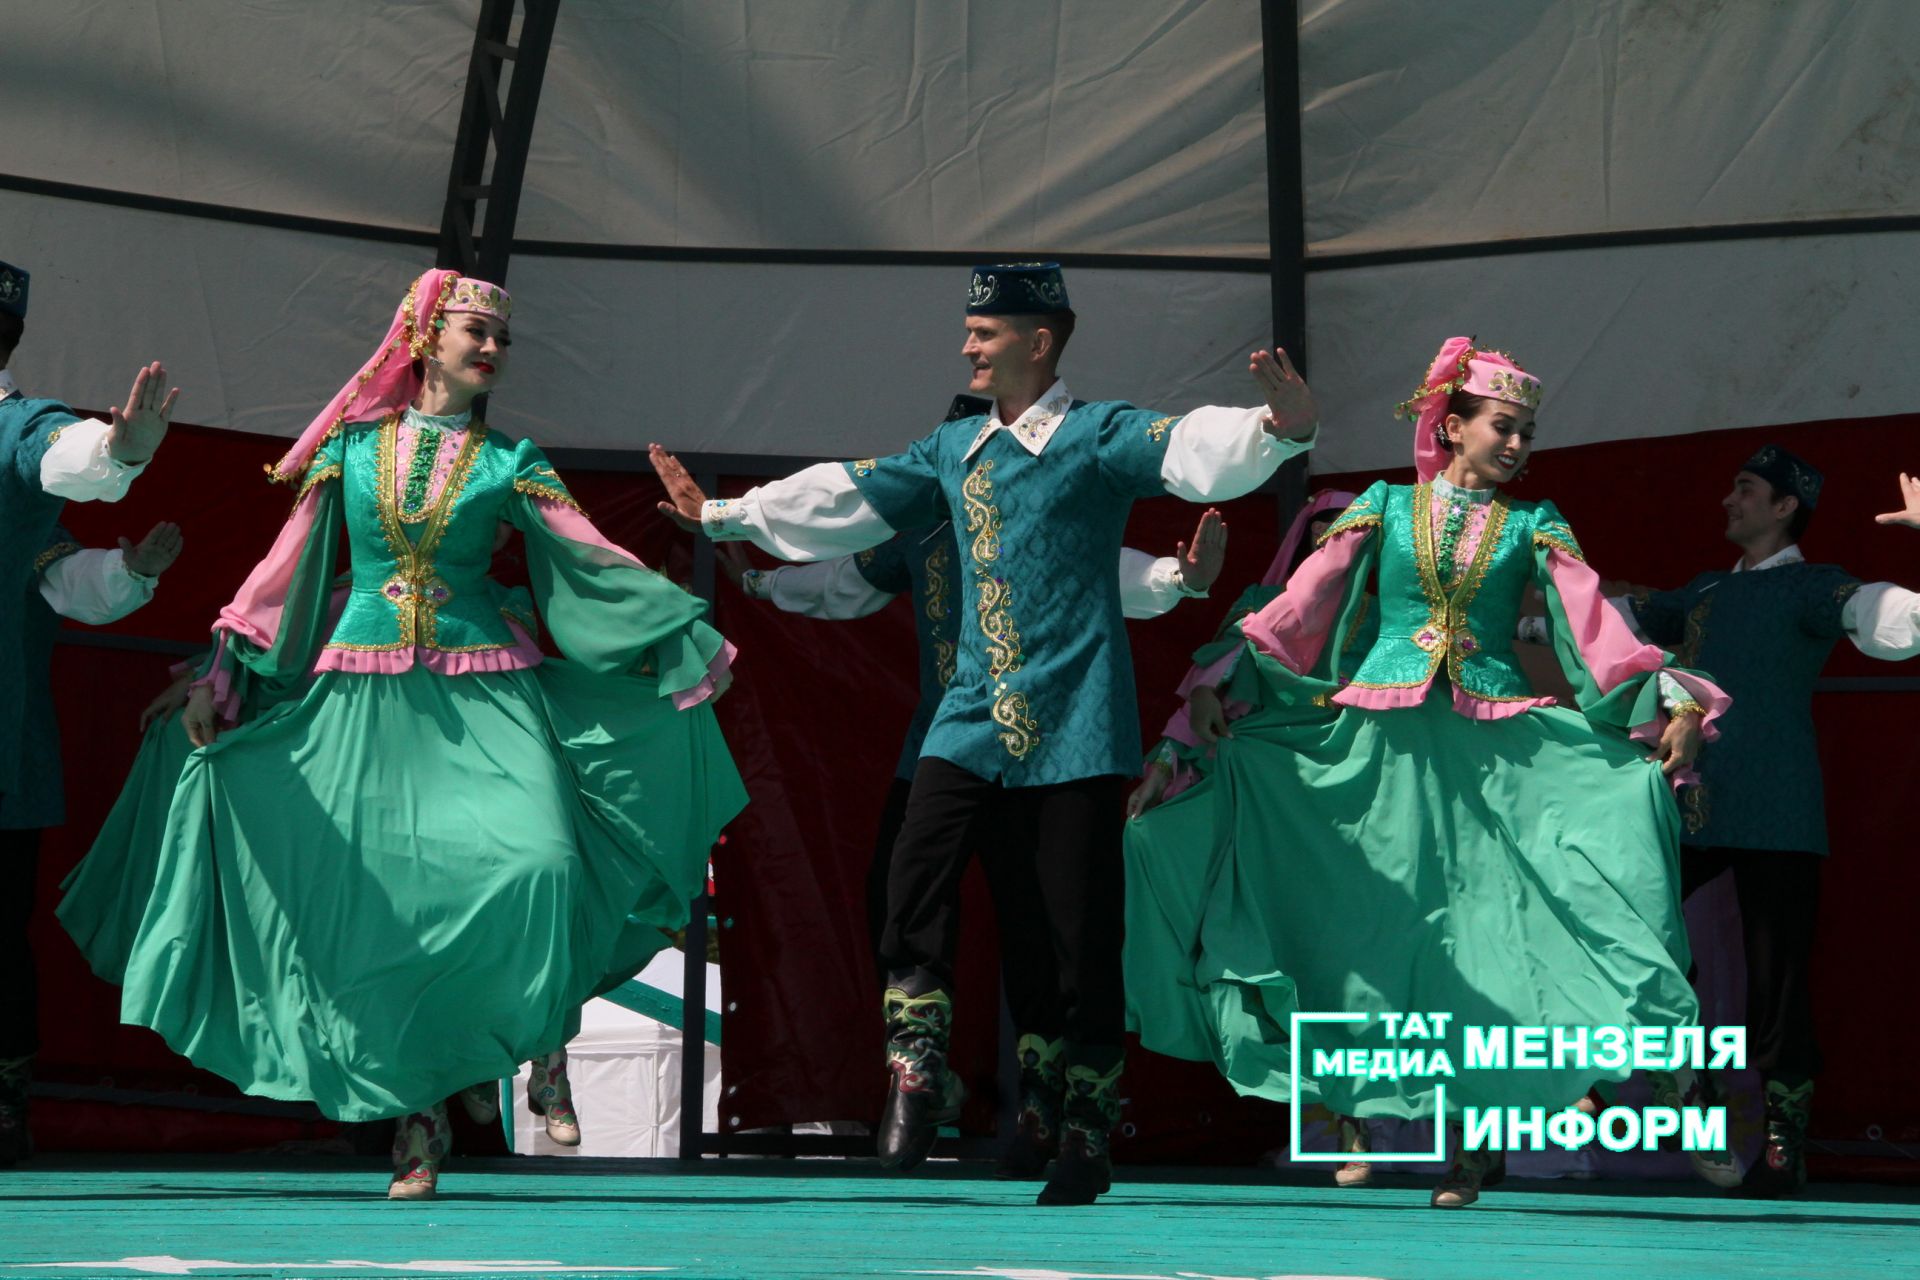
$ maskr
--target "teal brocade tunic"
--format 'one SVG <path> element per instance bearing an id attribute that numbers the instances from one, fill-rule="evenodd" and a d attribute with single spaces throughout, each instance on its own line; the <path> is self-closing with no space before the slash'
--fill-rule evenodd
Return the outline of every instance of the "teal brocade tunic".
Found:
<path id="1" fill-rule="evenodd" d="M 1710 669 L 1734 701 L 1721 723 L 1721 738 L 1700 755 L 1701 784 L 1682 795 L 1684 843 L 1692 846 L 1828 853 L 1823 787 L 1811 708 L 1813 685 L 1843 629 L 1842 610 L 1861 582 L 1836 566 L 1800 562 L 1747 572 L 1718 571 L 1701 575 L 1682 588 L 1633 599 L 1635 617 L 1651 641 L 1676 650 L 1683 664 Z"/>
<path id="2" fill-rule="evenodd" d="M 40 461 L 61 429 L 80 419 L 68 406 L 57 401 L 13 395 L 0 398 L 0 600 L 7 602 L 0 609 L 0 797 L 34 789 L 18 797 L 19 803 L 40 811 L 50 803 L 58 808 L 57 769 L 52 772 L 55 795 L 39 794 L 48 771 L 35 765 L 30 776 L 22 773 L 27 754 L 58 749 L 53 740 L 36 732 L 28 722 L 38 704 L 32 691 L 45 688 L 49 677 L 46 658 L 51 646 L 36 640 L 35 630 L 51 625 L 36 591 L 37 560 L 51 542 L 65 500 L 41 488 Z"/>
<path id="3" fill-rule="evenodd" d="M 921 751 L 1008 786 L 1041 786 L 1101 775 L 1133 775 L 1142 764 L 1136 696 L 1115 565 L 1132 503 L 1166 492 L 1161 472 L 1169 431 L 1177 420 L 1118 402 L 1075 402 L 1041 454 L 1032 456 L 1008 431 L 994 432 L 970 458 L 967 452 L 987 419 L 980 415 L 948 421 L 900 455 L 845 464 L 862 497 L 896 530 L 936 524 L 951 511 L 956 519 L 959 639 L 953 675 Z"/>
<path id="4" fill-rule="evenodd" d="M 956 669 L 959 632 L 954 572 L 959 553 L 950 520 L 936 526 L 903 531 L 879 546 L 857 553 L 854 564 L 864 580 L 878 591 L 907 596 L 913 613 L 918 651 L 919 696 L 896 767 L 896 779 L 912 779 L 925 738 Z"/>

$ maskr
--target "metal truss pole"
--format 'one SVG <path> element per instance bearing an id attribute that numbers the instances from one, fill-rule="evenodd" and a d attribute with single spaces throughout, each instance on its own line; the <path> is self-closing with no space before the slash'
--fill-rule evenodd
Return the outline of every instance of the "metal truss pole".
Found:
<path id="1" fill-rule="evenodd" d="M 1309 357 L 1306 339 L 1306 253 L 1300 99 L 1298 0 L 1261 0 L 1267 162 L 1272 340 L 1285 349 L 1303 376 L 1307 373 Z M 1306 498 L 1307 460 L 1303 457 L 1290 461 L 1279 474 L 1280 522 L 1283 529 Z"/>
<path id="2" fill-rule="evenodd" d="M 437 264 L 498 283 L 505 281 L 532 132 L 560 0 L 483 0 L 477 25 L 443 214 Z M 521 17 L 518 41 L 510 44 L 516 13 Z"/>

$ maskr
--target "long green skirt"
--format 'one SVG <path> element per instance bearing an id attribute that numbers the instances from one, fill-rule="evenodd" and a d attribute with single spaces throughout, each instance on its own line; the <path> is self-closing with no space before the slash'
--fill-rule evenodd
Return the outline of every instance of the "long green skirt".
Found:
<path id="1" fill-rule="evenodd" d="M 1443 686 L 1418 707 L 1391 711 L 1259 711 L 1236 723 L 1206 780 L 1127 826 L 1126 978 L 1131 1022 L 1148 1049 L 1215 1064 L 1239 1092 L 1290 1102 L 1290 1073 L 1298 1058 L 1301 1097 L 1345 1114 L 1413 1119 L 1434 1115 L 1434 1083 L 1445 1084 L 1448 1113 L 1462 1106 L 1567 1106 L 1598 1081 L 1625 1079 L 1629 1068 L 1465 1070 L 1463 1033 L 1466 1026 L 1674 1027 L 1698 1024 L 1678 889 L 1678 813 L 1665 777 L 1643 748 L 1565 708 L 1538 709 L 1506 720 L 1470 721 L 1451 710 Z M 1314 1073 L 1315 1050 L 1446 1049 L 1456 1076 L 1402 1079 Z M 1444 1038 L 1387 1040 L 1383 1023 L 1303 1025 L 1298 1046 L 1289 1037 L 1294 1012 L 1451 1013 Z"/>
<path id="2" fill-rule="evenodd" d="M 649 679 L 590 675 L 559 661 L 528 670 L 443 677 L 417 666 L 403 675 L 321 674 L 307 693 L 188 757 L 173 797 L 147 903 L 125 964 L 122 1019 L 157 1030 L 175 1050 L 258 1096 L 311 1100 L 334 1119 L 363 1120 L 423 1109 L 466 1085 L 512 1074 L 521 1062 L 561 1046 L 578 1005 L 666 944 L 661 929 L 682 925 L 716 835 L 745 803 L 745 792 L 708 706 L 677 712 Z"/>
<path id="3" fill-rule="evenodd" d="M 88 853 L 66 877 L 56 915 L 96 974 L 117 986 L 124 981 L 129 953 L 153 890 L 157 858 L 163 842 L 167 818 L 183 766 L 193 748 L 178 715 L 161 716 L 148 726 L 124 786 Z"/>

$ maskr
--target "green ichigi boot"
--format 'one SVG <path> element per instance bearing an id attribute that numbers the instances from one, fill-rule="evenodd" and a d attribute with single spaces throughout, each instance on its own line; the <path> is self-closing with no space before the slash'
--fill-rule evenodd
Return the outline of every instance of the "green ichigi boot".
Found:
<path id="1" fill-rule="evenodd" d="M 1036 1199 L 1039 1205 L 1090 1205 L 1111 1187 L 1110 1133 L 1119 1121 L 1121 1102 L 1118 1086 L 1125 1052 L 1118 1047 L 1074 1050 L 1069 1055 L 1077 1060 L 1065 1069 L 1065 1095 L 1060 1146 L 1054 1173 Z"/>
<path id="2" fill-rule="evenodd" d="M 1703 1108 L 1725 1105 L 1707 1072 L 1683 1068 L 1674 1072 L 1648 1071 L 1653 1104 L 1678 1110 L 1687 1107 Z M 1711 1185 L 1727 1190 L 1740 1185 L 1741 1177 L 1733 1151 L 1723 1148 L 1716 1150 L 1692 1150 L 1687 1153 L 1695 1174 Z M 1675 1133 L 1661 1140 L 1661 1150 L 1674 1150 L 1681 1146 L 1681 1136 Z"/>
<path id="3" fill-rule="evenodd" d="M 1066 1083 L 1062 1042 L 1024 1033 L 1017 1042 L 1021 1081 L 1021 1098 L 1015 1134 L 996 1170 L 996 1177 L 1011 1180 L 1038 1180 L 1044 1176 L 1047 1166 L 1059 1152 Z"/>
<path id="4" fill-rule="evenodd" d="M 1767 1079 L 1765 1086 L 1766 1139 L 1759 1158 L 1741 1185 L 1743 1194 L 1758 1198 L 1774 1198 L 1800 1191 L 1806 1184 L 1805 1147 L 1813 1085 L 1810 1080 L 1792 1086 L 1779 1080 Z"/>
<path id="5" fill-rule="evenodd" d="M 28 1096 L 31 1077 L 31 1056 L 11 1059 L 0 1059 L 0 1168 L 8 1167 L 32 1154 L 28 1123 Z"/>
<path id="6" fill-rule="evenodd" d="M 940 1126 L 958 1120 L 965 1090 L 947 1067 L 951 1025 L 951 1000 L 945 992 L 936 990 L 923 995 L 911 995 L 901 987 L 888 987 L 883 997 L 887 1018 L 887 1063 L 892 1076 L 876 1142 L 882 1166 L 905 1173 L 925 1160 L 934 1145 Z"/>

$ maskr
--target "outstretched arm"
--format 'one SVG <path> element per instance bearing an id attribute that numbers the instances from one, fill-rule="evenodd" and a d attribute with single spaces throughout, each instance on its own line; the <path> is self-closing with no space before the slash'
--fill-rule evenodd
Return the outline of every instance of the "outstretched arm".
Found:
<path id="1" fill-rule="evenodd" d="M 1189 501 L 1212 502 L 1237 498 L 1263 484 L 1285 461 L 1312 448 L 1317 437 L 1318 411 L 1310 391 L 1281 350 L 1253 352 L 1248 369 L 1264 404 L 1250 409 L 1205 406 L 1179 417 L 1148 418 L 1143 436 L 1137 423 L 1128 423 L 1121 442 L 1136 449 L 1145 447 L 1144 441 L 1165 442 L 1150 460 L 1153 472 L 1145 475 L 1144 459 L 1117 463 L 1134 480 L 1125 486 L 1140 497 L 1164 491 Z"/>
<path id="2" fill-rule="evenodd" d="M 179 390 L 164 391 L 165 369 L 156 362 L 138 371 L 125 406 L 111 410 L 111 420 L 73 419 L 58 429 L 39 460 L 39 481 L 46 493 L 73 501 L 118 501 L 141 472 L 164 438 Z"/>
<path id="3" fill-rule="evenodd" d="M 756 486 L 739 498 L 710 500 L 680 461 L 658 444 L 649 447 L 649 459 L 669 495 L 658 507 L 684 528 L 701 530 L 716 541 L 747 540 L 784 560 L 811 561 L 859 551 L 886 541 L 895 531 L 857 484 L 854 471 L 880 465 L 872 459 L 858 464 L 816 464 L 783 479 Z M 929 471 L 919 476 L 929 512 L 940 510 L 938 488 Z"/>

